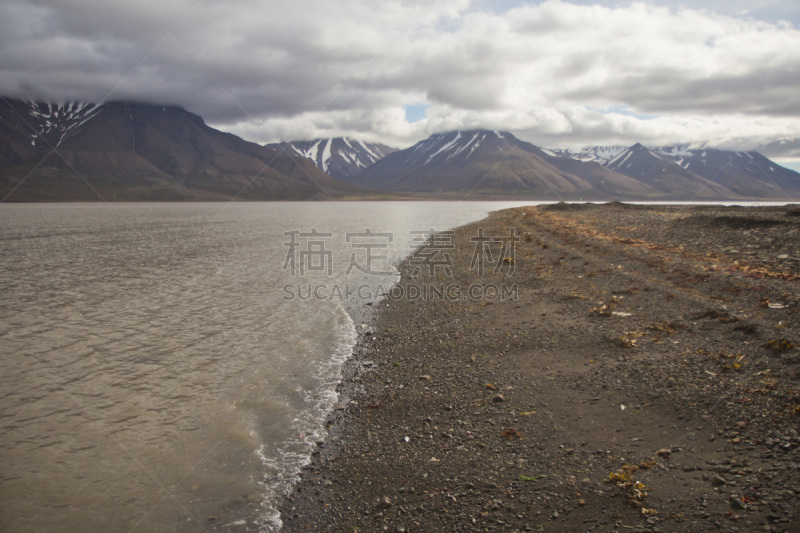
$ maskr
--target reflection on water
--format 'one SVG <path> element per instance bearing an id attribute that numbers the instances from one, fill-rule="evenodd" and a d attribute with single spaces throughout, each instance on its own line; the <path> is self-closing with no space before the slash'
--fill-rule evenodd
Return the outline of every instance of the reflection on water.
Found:
<path id="1" fill-rule="evenodd" d="M 274 503 L 306 459 L 310 445 L 322 435 L 322 417 L 333 404 L 340 365 L 356 340 L 353 322 L 337 301 L 284 300 L 283 284 L 299 282 L 284 269 L 288 249 L 285 232 L 318 230 L 332 235 L 326 244 L 333 257 L 332 277 L 310 272 L 301 282 L 388 284 L 394 276 L 372 276 L 356 271 L 345 274 L 354 249 L 344 241 L 346 232 L 381 231 L 393 233 L 385 261 L 396 264 L 415 242 L 411 230 L 446 229 L 478 218 L 509 203 L 295 203 L 291 204 L 144 204 L 0 205 L 0 290 L 0 524 L 0 530 L 96 531 L 101 530 L 269 530 L 275 526 Z M 352 311 L 364 302 L 349 303 Z"/>

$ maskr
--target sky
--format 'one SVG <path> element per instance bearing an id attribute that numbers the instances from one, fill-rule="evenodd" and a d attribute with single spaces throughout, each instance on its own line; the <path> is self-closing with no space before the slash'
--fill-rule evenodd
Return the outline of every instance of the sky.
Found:
<path id="1" fill-rule="evenodd" d="M 181 106 L 202 116 L 210 125 L 259 143 L 344 135 L 404 148 L 439 131 L 479 128 L 503 130 L 545 148 L 641 143 L 654 146 L 677 143 L 695 143 L 730 149 L 754 149 L 800 171 L 800 2 L 793 0 L 750 2 L 731 0 L 627 2 L 488 0 L 169 0 L 4 0 L 0 6 L 0 95 L 54 101 L 79 100 L 95 102 L 127 100 Z"/>

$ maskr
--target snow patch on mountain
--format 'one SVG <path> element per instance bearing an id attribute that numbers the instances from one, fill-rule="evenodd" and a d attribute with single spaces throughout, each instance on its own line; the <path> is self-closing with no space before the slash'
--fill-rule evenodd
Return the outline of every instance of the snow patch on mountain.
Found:
<path id="1" fill-rule="evenodd" d="M 651 148 L 651 151 L 656 154 L 665 156 L 673 159 L 680 158 L 684 158 L 693 154 L 689 144 L 679 145 L 657 147 Z"/>
<path id="2" fill-rule="evenodd" d="M 426 163 L 431 161 L 434 157 L 440 153 L 444 152 L 455 146 L 458 141 L 461 137 L 461 132 L 459 131 L 456 136 L 453 140 L 447 143 L 432 154 L 427 158 Z"/>
<path id="3" fill-rule="evenodd" d="M 595 146 L 585 147 L 579 150 L 567 149 L 553 149 L 545 152 L 555 157 L 567 157 L 585 162 L 595 162 L 605 166 L 612 160 L 629 149 L 625 146 L 613 145 L 615 146 Z"/>
<path id="4" fill-rule="evenodd" d="M 77 131 L 101 110 L 102 105 L 71 101 L 59 104 L 49 103 L 40 103 L 29 99 L 27 112 L 28 116 L 23 119 L 31 132 L 31 145 L 36 146 L 40 141 L 54 148 L 60 146 L 64 140 Z"/>
<path id="5" fill-rule="evenodd" d="M 312 161 L 316 162 L 319 146 L 322 141 L 323 140 L 319 140 L 309 147 L 304 149 L 299 146 L 295 145 L 291 145 L 291 149 L 292 149 L 299 155 L 303 157 Z"/>
<path id="6" fill-rule="evenodd" d="M 389 154 L 383 153 L 377 154 L 371 150 L 368 144 L 360 141 L 357 141 L 360 147 L 370 156 L 367 164 L 361 163 L 362 166 L 367 166 L 376 162 L 384 157 Z M 353 149 L 357 151 L 353 154 L 357 156 L 358 150 L 359 149 Z M 345 141 L 347 142 L 347 138 L 345 137 Z"/>
<path id="7" fill-rule="evenodd" d="M 325 145 L 320 163 L 321 163 L 321 169 L 327 173 L 329 165 L 331 158 L 331 146 L 333 139 L 329 138 Z"/>
<path id="8" fill-rule="evenodd" d="M 435 134 L 411 147 L 409 154 L 403 163 L 410 166 L 418 164 L 425 165 L 438 162 L 451 161 L 459 159 L 467 160 L 478 150 L 482 147 L 486 147 L 489 142 L 496 151 L 501 151 L 504 143 L 512 142 L 516 144 L 518 141 L 510 134 L 496 131 L 482 130 L 474 130 L 462 131 L 461 130 Z"/>
<path id="9" fill-rule="evenodd" d="M 309 141 L 299 141 L 271 144 L 266 147 L 303 157 L 309 160 L 325 172 L 335 177 L 346 180 L 350 177 L 354 176 L 395 150 L 385 145 L 365 142 L 345 137 L 317 139 Z"/>
<path id="10" fill-rule="evenodd" d="M 633 153 L 632 148 L 619 154 L 607 162 L 605 166 L 609 167 L 618 168 L 626 161 L 630 158 Z"/>

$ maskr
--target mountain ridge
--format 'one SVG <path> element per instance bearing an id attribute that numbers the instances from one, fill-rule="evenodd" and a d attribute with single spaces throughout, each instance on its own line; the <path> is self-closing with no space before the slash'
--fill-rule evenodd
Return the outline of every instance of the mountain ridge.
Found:
<path id="1" fill-rule="evenodd" d="M 363 186 L 395 191 L 438 193 L 463 191 L 483 194 L 539 196 L 543 198 L 560 198 L 566 195 L 578 197 L 588 194 L 611 200 L 626 189 L 643 195 L 656 193 L 620 174 L 609 172 L 600 165 L 550 156 L 541 149 L 506 132 L 476 129 L 472 130 L 460 130 L 435 134 L 411 147 L 393 153 L 367 169 L 354 182 Z"/>
<path id="2" fill-rule="evenodd" d="M 507 197 L 541 200 L 674 200 L 678 201 L 800 199 L 800 174 L 777 164 L 757 152 L 736 152 L 685 144 L 647 148 L 638 142 L 632 146 L 590 146 L 577 150 L 540 148 L 507 132 L 483 129 L 456 130 L 436 133 L 403 150 L 344 137 L 259 145 L 207 126 L 201 117 L 179 107 L 128 102 L 89 103 L 69 102 L 59 104 L 1 98 L 0 103 L 0 199 L 12 201 L 145 200 L 286 200 L 371 197 L 394 197 L 398 194 L 420 198 Z"/>
<path id="3" fill-rule="evenodd" d="M 291 156 L 259 145 L 207 126 L 201 117 L 176 106 L 164 106 L 126 102 L 111 102 L 99 105 L 68 102 L 60 105 L 3 98 L 0 102 L 0 197 L 9 201 L 106 200 L 286 200 L 315 199 L 365 194 L 370 192 L 330 177 L 304 158 Z"/>
<path id="4" fill-rule="evenodd" d="M 579 150 L 551 150 L 556 155 L 597 162 L 606 167 L 644 181 L 655 179 L 654 167 L 659 165 L 664 168 L 663 177 L 671 176 L 678 180 L 690 180 L 701 186 L 705 194 L 718 195 L 721 199 L 752 198 L 800 198 L 800 174 L 777 164 L 756 151 L 731 151 L 705 146 L 683 144 L 649 147 L 636 143 L 633 147 L 612 146 L 608 147 L 598 146 L 585 147 Z M 638 156 L 625 162 L 628 166 L 624 167 L 619 158 L 626 152 L 637 146 Z M 646 163 L 642 159 L 648 155 L 659 159 L 658 163 Z"/>
<path id="5" fill-rule="evenodd" d="M 800 174 L 779 166 L 756 152 L 730 152 L 710 148 L 690 149 L 684 144 L 651 149 L 637 143 L 632 146 L 588 147 L 578 152 L 539 148 L 508 133 L 494 130 L 457 130 L 434 134 L 410 147 L 393 153 L 367 169 L 353 181 L 359 185 L 386 190 L 433 194 L 466 192 L 489 195 L 516 195 L 543 199 L 630 200 L 717 201 L 724 200 L 800 198 Z"/>

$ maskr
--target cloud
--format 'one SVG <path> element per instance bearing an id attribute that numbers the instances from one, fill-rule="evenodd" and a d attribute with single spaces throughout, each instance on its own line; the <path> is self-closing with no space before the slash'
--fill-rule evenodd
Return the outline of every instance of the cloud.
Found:
<path id="1" fill-rule="evenodd" d="M 800 133 L 800 10 L 791 2 L 763 2 L 758 9 L 742 1 L 707 0 L 690 9 L 675 1 L 629 4 L 549 1 L 387 0 L 383 2 L 302 0 L 283 2 L 200 0 L 105 0 L 6 0 L 0 7 L 0 94 L 50 99 L 113 100 L 127 99 L 184 106 L 218 127 L 258 142 L 343 134 L 405 146 L 438 130 L 478 127 L 512 130 L 523 138 L 545 146 L 643 142 L 658 144 L 705 141 L 747 148 L 765 147 L 775 156 L 794 156 Z M 406 122 L 406 106 L 428 106 L 425 118 L 412 124 Z"/>

